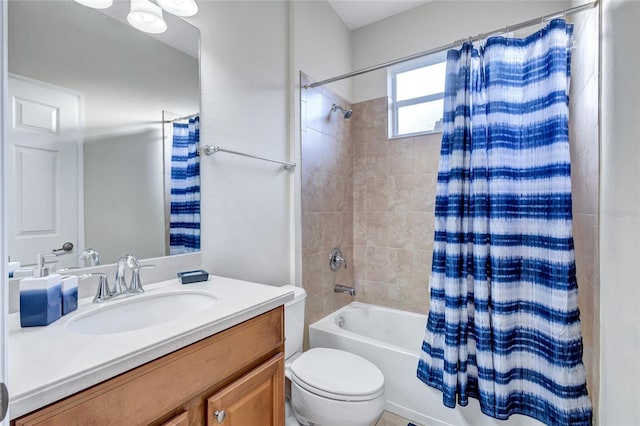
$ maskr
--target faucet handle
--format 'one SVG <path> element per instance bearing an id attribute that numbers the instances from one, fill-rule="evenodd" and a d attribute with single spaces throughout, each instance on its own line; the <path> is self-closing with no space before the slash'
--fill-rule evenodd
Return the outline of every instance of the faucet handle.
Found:
<path id="1" fill-rule="evenodd" d="M 97 291 L 95 296 L 93 300 L 94 303 L 101 303 L 113 297 L 113 295 L 109 287 L 107 274 L 103 273 L 90 273 L 78 277 L 79 281 L 90 277 L 97 276 L 99 277 L 99 282 Z"/>
<path id="2" fill-rule="evenodd" d="M 131 268 L 132 272 L 131 284 L 127 292 L 130 293 L 143 293 L 144 291 L 141 280 L 140 275 L 140 269 L 149 268 L 154 268 L 156 265 L 139 265 L 139 264 Z"/>

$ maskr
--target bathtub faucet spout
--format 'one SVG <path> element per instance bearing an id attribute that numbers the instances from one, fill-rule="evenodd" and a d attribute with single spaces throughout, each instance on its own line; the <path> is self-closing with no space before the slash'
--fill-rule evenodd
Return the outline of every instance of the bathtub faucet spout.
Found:
<path id="1" fill-rule="evenodd" d="M 351 296 L 355 296 L 356 292 L 354 287 L 341 285 L 337 284 L 339 285 L 335 285 L 334 290 L 334 292 L 339 293 L 345 293 L 350 295 Z"/>

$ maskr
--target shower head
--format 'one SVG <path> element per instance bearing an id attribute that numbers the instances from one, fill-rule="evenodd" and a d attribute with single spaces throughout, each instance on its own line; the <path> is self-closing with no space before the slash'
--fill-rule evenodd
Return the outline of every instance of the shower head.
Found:
<path id="1" fill-rule="evenodd" d="M 342 107 L 337 105 L 334 103 L 332 106 L 332 107 L 331 111 L 334 112 L 338 110 L 342 112 L 343 114 L 344 119 L 348 119 L 351 118 L 353 111 L 351 110 L 347 110 Z"/>

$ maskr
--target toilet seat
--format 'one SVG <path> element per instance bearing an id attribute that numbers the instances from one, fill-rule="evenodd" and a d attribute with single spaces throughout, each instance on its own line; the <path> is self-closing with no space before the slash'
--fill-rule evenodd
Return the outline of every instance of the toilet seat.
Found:
<path id="1" fill-rule="evenodd" d="M 304 389 L 316 395 L 338 401 L 368 401 L 378 398 L 384 394 L 384 377 L 380 370 L 371 362 L 355 354 L 339 350 L 327 348 L 313 348 L 299 356 L 290 366 L 291 380 Z"/>

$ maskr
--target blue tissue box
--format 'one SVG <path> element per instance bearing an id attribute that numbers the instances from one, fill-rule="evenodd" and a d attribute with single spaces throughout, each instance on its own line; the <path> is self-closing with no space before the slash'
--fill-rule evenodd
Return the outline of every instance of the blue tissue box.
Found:
<path id="1" fill-rule="evenodd" d="M 195 270 L 191 271 L 186 271 L 177 273 L 178 278 L 182 284 L 188 284 L 197 282 L 208 281 L 208 272 L 204 270 Z"/>

